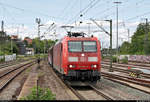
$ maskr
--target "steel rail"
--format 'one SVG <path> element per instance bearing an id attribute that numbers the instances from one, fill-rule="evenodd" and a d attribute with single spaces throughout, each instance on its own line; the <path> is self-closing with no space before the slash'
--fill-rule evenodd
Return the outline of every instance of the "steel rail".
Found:
<path id="1" fill-rule="evenodd" d="M 109 100 L 115 100 L 115 99 L 106 93 L 99 90 L 91 84 L 90 83 L 86 83 L 91 89 L 93 91 L 97 93 L 97 95 L 99 95 L 103 97 L 104 99 Z M 78 89 L 77 90 L 70 86 L 71 85 L 66 85 L 70 88 L 68 89 L 71 89 L 74 94 L 81 100 L 88 100 L 83 96 L 85 95 L 81 95 L 80 92 L 77 91 Z M 67 83 L 66 82 L 66 84 L 67 84 Z M 86 91 L 85 92 L 86 94 Z"/>
<path id="2" fill-rule="evenodd" d="M 7 62 L 0 64 L 0 69 L 11 66 L 12 65 L 16 65 L 23 62 L 27 61 L 29 60 L 21 60 L 19 61 L 15 61 Z M 31 60 L 31 59 L 30 58 L 30 60 Z"/>
<path id="3" fill-rule="evenodd" d="M 65 88 L 71 89 L 69 90 L 80 100 L 84 100 L 84 97 L 81 96 L 76 94 L 75 90 L 68 85 L 66 84 L 68 83 L 64 83 L 66 82 L 62 79 L 60 74 L 53 68 L 52 67 L 51 65 L 50 68 L 51 66 L 50 70 L 55 77 L 57 81 L 58 82 Z M 47 63 L 48 65 L 48 62 Z"/>
<path id="4" fill-rule="evenodd" d="M 128 64 L 117 63 L 113 63 L 113 66 L 118 66 L 125 67 L 129 67 L 138 68 L 150 70 L 150 66 L 145 67 L 147 66 L 141 66 Z M 109 64 L 109 62 L 106 62 L 102 61 L 101 64 Z"/>
<path id="5" fill-rule="evenodd" d="M 0 78 L 16 70 L 17 70 L 17 69 L 29 64 L 30 63 L 31 63 L 33 62 L 29 62 L 29 63 L 23 64 L 19 66 L 15 67 L 14 68 L 9 70 L 10 71 L 7 71 L 4 73 L 0 75 Z"/>
<path id="6" fill-rule="evenodd" d="M 133 86 L 126 83 L 123 83 L 127 81 L 121 82 L 124 80 L 119 81 L 118 79 L 115 79 L 108 77 L 105 76 L 104 78 L 108 80 L 110 80 L 114 82 L 119 83 L 122 85 L 126 85 L 125 86 L 133 88 L 146 93 L 150 94 L 150 92 L 144 90 L 140 88 L 137 88 Z M 128 80 L 128 82 L 129 82 L 129 81 Z M 131 81 L 131 83 L 132 83 L 132 82 Z"/>
<path id="7" fill-rule="evenodd" d="M 126 73 L 132 72 L 130 70 L 126 69 L 119 68 L 113 67 L 112 67 L 114 71 Z M 139 74 L 143 77 L 148 78 L 150 78 L 150 74 L 144 73 Z M 110 66 L 102 65 L 104 68 L 109 69 L 109 67 Z"/>
<path id="8" fill-rule="evenodd" d="M 150 84 L 145 83 L 141 82 L 137 82 L 139 81 L 133 79 L 131 80 L 123 76 L 118 75 L 114 74 L 112 74 L 101 72 L 103 73 L 101 73 L 104 78 L 109 80 L 114 81 L 121 84 L 126 85 L 126 86 L 134 88 L 147 93 L 150 94 L 150 91 L 141 89 L 141 88 L 134 87 L 134 85 L 132 87 L 132 82 L 134 84 L 140 86 L 150 89 Z M 123 83 L 124 82 L 126 82 L 131 83 L 131 85 Z M 123 81 L 123 82 L 122 82 L 122 81 Z"/>
<path id="9" fill-rule="evenodd" d="M 144 63 L 140 62 L 130 61 L 128 61 L 128 65 L 133 65 L 146 67 L 150 67 L 150 63 L 146 63 L 142 62 Z M 110 60 L 108 58 L 107 60 L 103 60 L 102 62 L 110 62 Z"/>
<path id="10" fill-rule="evenodd" d="M 86 100 L 86 98 L 84 97 L 78 92 L 70 86 L 67 82 L 63 81 L 70 90 L 81 100 Z"/>
<path id="11" fill-rule="evenodd" d="M 78 97 L 79 100 L 88 100 L 86 98 L 77 91 L 72 87 L 70 85 L 68 81 L 63 80 L 60 74 L 54 69 L 51 70 L 55 73 L 53 73 L 56 77 L 56 81 L 57 79 L 59 83 L 60 81 L 60 85 L 61 83 L 64 87 L 64 85 L 70 89 L 76 97 Z M 92 86 L 91 84 L 90 86 L 93 90 L 95 92 L 99 95 L 100 95 L 106 99 L 109 100 L 115 100 L 111 97 L 108 97 L 106 93 L 102 92 L 101 92 L 95 89 L 97 88 L 93 87 Z M 86 83 L 88 86 L 90 85 Z"/>
<path id="12" fill-rule="evenodd" d="M 150 87 L 150 81 L 148 80 L 141 79 L 137 78 L 133 78 L 129 77 L 116 74 L 109 73 L 103 72 L 100 73 L 104 76 L 108 75 L 106 76 L 110 76 L 114 78 L 121 79 L 127 81 L 132 80 L 130 81 L 137 83 L 135 84 L 140 84 L 144 86 L 144 85 L 148 87 Z"/>
<path id="13" fill-rule="evenodd" d="M 20 66 L 16 68 L 15 69 L 5 73 L 6 74 L 4 74 L 0 76 L 0 81 L 2 79 L 1 83 L 0 84 L 0 91 L 2 91 L 10 82 L 22 72 L 28 67 L 33 66 L 31 65 L 36 64 L 34 62 L 36 61 L 32 61 L 28 63 Z"/>
<path id="14" fill-rule="evenodd" d="M 93 85 L 88 83 L 88 84 L 92 89 L 93 87 L 93 89 L 95 92 L 103 97 L 108 100 L 115 100 L 115 99 L 106 93 L 98 89 Z"/>

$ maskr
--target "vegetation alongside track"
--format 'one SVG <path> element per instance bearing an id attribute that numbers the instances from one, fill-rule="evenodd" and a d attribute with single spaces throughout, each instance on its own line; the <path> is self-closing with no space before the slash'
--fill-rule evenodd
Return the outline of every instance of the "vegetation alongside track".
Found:
<path id="1" fill-rule="evenodd" d="M 149 22 L 147 26 L 145 23 L 140 23 L 137 28 L 136 31 L 132 37 L 131 42 L 132 43 L 126 42 L 125 42 L 121 45 L 120 49 L 120 53 L 123 54 L 129 54 L 133 55 L 131 54 L 142 55 L 150 55 L 150 27 Z M 146 30 L 148 31 L 148 36 L 146 37 L 148 37 L 146 41 L 145 38 L 145 37 L 147 33 Z"/>
<path id="2" fill-rule="evenodd" d="M 56 95 L 51 92 L 49 88 L 44 88 L 38 87 L 38 97 L 37 94 L 37 87 L 36 86 L 31 89 L 32 91 L 29 95 L 20 99 L 21 100 L 55 100 L 56 99 Z"/>

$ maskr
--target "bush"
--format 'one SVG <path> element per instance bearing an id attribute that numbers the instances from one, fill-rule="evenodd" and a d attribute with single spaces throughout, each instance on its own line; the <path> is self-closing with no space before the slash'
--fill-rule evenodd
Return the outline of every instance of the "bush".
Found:
<path id="1" fill-rule="evenodd" d="M 108 58 L 106 56 L 102 54 L 101 58 L 103 59 Z"/>
<path id="2" fill-rule="evenodd" d="M 113 62 L 117 62 L 117 57 L 116 56 L 112 56 L 112 60 Z"/>
<path id="3" fill-rule="evenodd" d="M 0 58 L 0 62 L 4 62 L 5 60 L 5 58 L 1 59 Z"/>
<path id="4" fill-rule="evenodd" d="M 122 63 L 127 64 L 128 64 L 128 57 L 126 56 L 122 59 Z"/>
<path id="5" fill-rule="evenodd" d="M 33 87 L 35 88 L 32 88 L 32 92 L 27 96 L 20 99 L 23 100 L 55 100 L 56 99 L 54 94 L 52 94 L 52 92 L 47 88 L 42 88 L 38 87 L 38 98 L 37 95 L 37 87 Z"/>
<path id="6" fill-rule="evenodd" d="M 0 50 L 0 56 L 5 55 L 3 51 Z"/>

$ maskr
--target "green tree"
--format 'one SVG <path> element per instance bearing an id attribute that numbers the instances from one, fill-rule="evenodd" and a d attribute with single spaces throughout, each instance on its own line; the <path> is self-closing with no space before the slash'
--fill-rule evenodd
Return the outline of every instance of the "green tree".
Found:
<path id="1" fill-rule="evenodd" d="M 131 42 L 131 43 L 124 42 L 121 47 L 121 53 L 124 54 L 150 54 L 150 26 L 148 23 L 147 27 L 145 23 L 140 23 L 137 27 L 136 31 L 132 37 Z M 146 30 L 148 33 L 148 37 L 147 39 L 149 40 L 145 41 L 146 34 Z"/>
<path id="2" fill-rule="evenodd" d="M 29 45 L 34 48 L 36 54 L 37 53 L 43 53 L 44 51 L 44 45 L 46 49 L 45 49 L 47 53 L 47 51 L 54 43 L 55 45 L 55 41 L 51 40 L 40 40 L 37 38 L 35 38 L 34 40 L 33 38 L 32 45 Z"/>
<path id="3" fill-rule="evenodd" d="M 125 42 L 121 45 L 120 50 L 121 55 L 122 54 L 126 54 L 130 53 L 130 43 L 129 42 Z"/>

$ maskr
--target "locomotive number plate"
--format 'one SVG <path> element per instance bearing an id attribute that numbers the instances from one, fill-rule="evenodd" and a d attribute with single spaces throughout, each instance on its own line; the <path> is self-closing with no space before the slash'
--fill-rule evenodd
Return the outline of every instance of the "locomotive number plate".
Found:
<path id="1" fill-rule="evenodd" d="M 83 62 L 87 61 L 86 60 L 86 58 L 84 57 L 80 57 L 80 61 Z"/>

